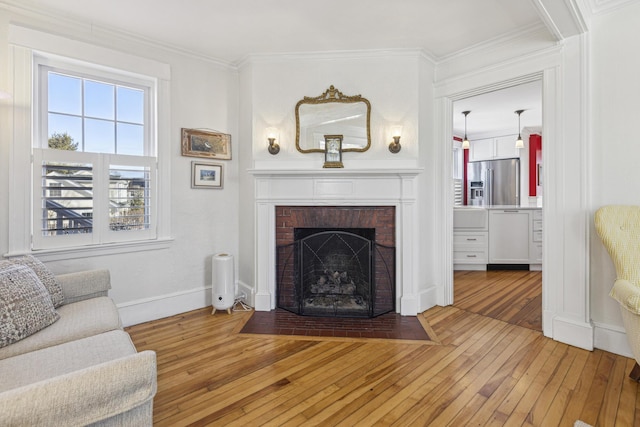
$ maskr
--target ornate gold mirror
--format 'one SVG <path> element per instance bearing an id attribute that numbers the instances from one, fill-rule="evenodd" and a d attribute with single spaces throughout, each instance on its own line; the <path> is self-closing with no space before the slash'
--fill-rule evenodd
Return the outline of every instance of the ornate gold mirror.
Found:
<path id="1" fill-rule="evenodd" d="M 296 124 L 296 149 L 302 153 L 325 152 L 324 135 L 342 135 L 342 152 L 364 152 L 371 146 L 370 123 L 371 106 L 368 100 L 359 95 L 351 96 L 346 96 L 332 86 L 318 97 L 305 97 L 297 103 L 295 108 Z"/>

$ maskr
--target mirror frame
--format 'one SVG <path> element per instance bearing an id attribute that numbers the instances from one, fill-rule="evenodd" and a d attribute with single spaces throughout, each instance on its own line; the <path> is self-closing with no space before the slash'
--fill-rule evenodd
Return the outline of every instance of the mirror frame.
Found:
<path id="1" fill-rule="evenodd" d="M 300 145 L 300 118 L 299 109 L 301 105 L 306 104 L 346 103 L 357 103 L 362 102 L 367 106 L 366 121 L 367 145 L 362 148 L 351 148 L 343 149 L 342 152 L 363 152 L 368 150 L 371 145 L 370 118 L 371 114 L 371 106 L 369 101 L 360 95 L 346 96 L 332 85 L 324 93 L 316 97 L 305 97 L 297 103 L 295 108 L 296 128 L 296 149 L 302 153 L 312 153 L 317 152 L 324 153 L 324 149 L 320 148 L 303 149 Z"/>

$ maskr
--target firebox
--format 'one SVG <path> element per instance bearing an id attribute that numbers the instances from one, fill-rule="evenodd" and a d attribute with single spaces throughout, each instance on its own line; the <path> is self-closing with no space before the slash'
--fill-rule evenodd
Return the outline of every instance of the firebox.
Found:
<path id="1" fill-rule="evenodd" d="M 395 248 L 377 244 L 375 237 L 376 228 L 331 228 L 294 228 L 294 243 L 277 247 L 277 306 L 300 315 L 332 317 L 372 317 L 394 310 L 395 298 Z"/>

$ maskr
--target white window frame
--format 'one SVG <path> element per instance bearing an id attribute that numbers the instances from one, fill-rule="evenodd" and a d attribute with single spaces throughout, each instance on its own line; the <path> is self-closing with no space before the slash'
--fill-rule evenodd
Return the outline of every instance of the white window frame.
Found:
<path id="1" fill-rule="evenodd" d="M 38 256 L 45 261 L 69 259 L 168 248 L 172 241 L 171 232 L 171 167 L 170 84 L 171 76 L 169 64 L 135 56 L 107 48 L 66 38 L 14 24 L 9 24 L 9 83 L 13 88 L 13 108 L 10 112 L 13 130 L 9 153 L 10 158 L 9 207 L 11 214 L 9 220 L 9 250 L 6 256 L 13 256 L 34 252 L 31 236 L 33 206 L 32 187 L 32 171 L 27 166 L 33 161 L 32 144 L 39 129 L 34 109 L 33 94 L 34 57 L 41 56 L 56 59 L 64 58 L 81 66 L 91 64 L 91 69 L 113 72 L 134 78 L 155 79 L 157 85 L 155 119 L 156 125 L 155 144 L 157 148 L 157 236 L 153 239 L 62 247 L 37 250 Z"/>
<path id="2" fill-rule="evenodd" d="M 34 58 L 34 111 L 36 116 L 34 129 L 32 177 L 33 195 L 32 250 L 85 245 L 96 245 L 108 243 L 155 239 L 156 235 L 157 197 L 155 126 L 155 100 L 156 84 L 154 79 L 143 79 L 106 71 L 100 68 L 92 69 L 90 65 L 81 65 L 76 61 L 66 61 L 57 57 L 49 57 L 38 53 Z M 48 149 L 49 128 L 48 123 L 48 76 L 50 72 L 116 85 L 126 86 L 142 90 L 144 94 L 144 155 L 138 156 Z M 93 225 L 91 233 L 48 236 L 42 235 L 42 188 L 41 169 L 43 161 L 70 162 L 74 160 L 93 165 Z M 109 229 L 108 193 L 110 164 L 134 166 L 144 166 L 150 169 L 151 177 L 151 222 L 146 230 L 123 230 L 115 232 Z"/>

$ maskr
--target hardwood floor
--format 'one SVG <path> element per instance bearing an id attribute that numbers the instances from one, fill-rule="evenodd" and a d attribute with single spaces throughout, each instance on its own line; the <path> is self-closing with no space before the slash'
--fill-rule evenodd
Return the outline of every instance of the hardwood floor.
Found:
<path id="1" fill-rule="evenodd" d="M 513 324 L 536 330 L 542 331 L 542 271 L 506 271 L 454 271 L 454 306 L 469 311 Z"/>
<path id="2" fill-rule="evenodd" d="M 430 326 L 436 342 L 377 340 L 372 339 L 268 336 L 238 334 L 251 312 L 220 312 L 213 316 L 208 308 L 127 328 L 137 348 L 156 350 L 158 360 L 158 391 L 154 403 L 154 425 L 161 426 L 248 426 L 259 425 L 282 426 L 314 425 L 475 426 L 571 426 L 579 419 L 594 426 L 640 426 L 640 397 L 638 384 L 627 378 L 634 360 L 598 350 L 590 352 L 545 338 L 539 331 L 509 323 L 454 306 L 433 308 L 420 315 Z"/>

